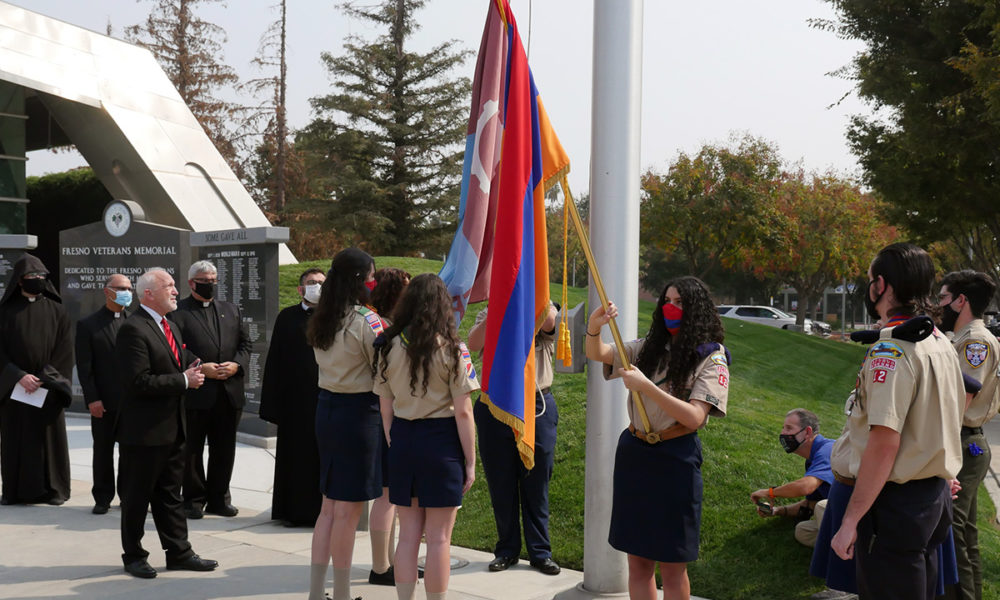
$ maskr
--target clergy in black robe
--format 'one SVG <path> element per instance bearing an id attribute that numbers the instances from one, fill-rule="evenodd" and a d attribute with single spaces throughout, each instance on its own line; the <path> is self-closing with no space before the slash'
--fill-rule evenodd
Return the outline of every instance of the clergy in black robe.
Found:
<path id="1" fill-rule="evenodd" d="M 312 348 L 307 344 L 305 334 L 307 323 L 319 294 L 319 287 L 326 278 L 320 269 L 309 269 L 300 276 L 298 290 L 303 302 L 283 309 L 275 321 L 263 376 L 259 417 L 277 425 L 277 441 L 272 504 L 272 519 L 284 521 L 286 525 L 313 526 L 320 511 L 322 497 L 319 487 L 320 462 L 315 433 L 315 415 L 319 390 L 318 383 L 318 369 Z"/>
<path id="2" fill-rule="evenodd" d="M 71 380 L 74 357 L 71 324 L 58 294 L 48 278 L 48 270 L 37 257 L 25 253 L 15 264 L 0 305 L 0 477 L 2 481 L 2 504 L 47 502 L 56 506 L 63 503 L 70 497 L 70 468 L 64 411 L 71 401 Z M 43 405 L 39 408 L 10 398 L 17 383 L 30 392 L 39 387 L 48 390 Z"/>

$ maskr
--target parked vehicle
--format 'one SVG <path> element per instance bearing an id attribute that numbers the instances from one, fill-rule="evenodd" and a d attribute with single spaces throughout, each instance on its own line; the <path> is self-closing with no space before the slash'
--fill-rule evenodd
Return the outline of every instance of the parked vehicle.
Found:
<path id="1" fill-rule="evenodd" d="M 752 322 L 785 329 L 793 329 L 796 322 L 795 317 L 776 308 L 767 306 L 735 305 L 721 305 L 716 307 L 720 316 Z M 806 333 L 824 335 L 829 335 L 832 330 L 831 326 L 824 322 L 805 319 L 803 330 Z"/>

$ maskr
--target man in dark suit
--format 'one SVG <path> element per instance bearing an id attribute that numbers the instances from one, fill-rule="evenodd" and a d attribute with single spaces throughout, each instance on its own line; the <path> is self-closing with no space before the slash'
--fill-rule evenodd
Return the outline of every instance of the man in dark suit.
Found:
<path id="1" fill-rule="evenodd" d="M 190 266 L 188 283 L 191 295 L 178 303 L 178 309 L 171 316 L 178 324 L 190 350 L 204 361 L 203 369 L 206 379 L 204 386 L 187 394 L 185 398 L 188 424 L 187 453 L 183 489 L 184 508 L 188 518 L 199 519 L 206 512 L 226 517 L 233 517 L 239 512 L 231 503 L 230 484 L 235 458 L 236 432 L 245 402 L 244 378 L 249 362 L 250 340 L 243 327 L 240 311 L 236 305 L 215 298 L 217 289 L 217 269 L 210 261 L 199 261 Z M 209 447 L 207 476 L 203 456 L 206 439 Z"/>
<path id="2" fill-rule="evenodd" d="M 186 389 L 197 389 L 205 382 L 197 358 L 186 349 L 177 325 L 164 317 L 176 307 L 178 293 L 171 276 L 163 269 L 151 269 L 140 277 L 136 286 L 141 306 L 122 326 L 116 340 L 116 355 L 123 386 L 122 400 L 116 430 L 120 450 L 119 471 L 119 492 L 122 510 L 121 529 L 125 570 L 131 575 L 142 578 L 154 578 L 157 572 L 147 562 L 148 553 L 141 546 L 147 508 L 152 503 L 152 514 L 166 558 L 167 569 L 213 571 L 219 563 L 197 557 L 187 539 L 187 523 L 183 512 L 180 488 L 183 476 L 185 428 L 184 395 Z"/>
<path id="3" fill-rule="evenodd" d="M 122 274 L 113 274 L 107 280 L 103 290 L 105 305 L 77 323 L 75 343 L 77 372 L 87 407 L 91 415 L 91 425 L 93 444 L 93 456 L 92 460 L 93 478 L 92 494 L 95 501 L 93 514 L 106 514 L 115 495 L 115 477 L 113 459 L 114 443 L 114 426 L 120 403 L 121 389 L 115 356 L 115 341 L 117 334 L 127 315 L 125 308 L 131 304 L 133 298 L 131 281 Z"/>

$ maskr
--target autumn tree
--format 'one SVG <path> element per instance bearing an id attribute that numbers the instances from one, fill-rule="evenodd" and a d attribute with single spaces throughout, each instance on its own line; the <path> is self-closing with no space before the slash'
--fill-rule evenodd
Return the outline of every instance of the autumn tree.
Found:
<path id="1" fill-rule="evenodd" d="M 238 105 L 220 98 L 219 91 L 237 84 L 238 78 L 234 70 L 224 63 L 221 46 L 226 40 L 226 32 L 221 26 L 200 19 L 193 11 L 198 4 L 218 2 L 225 5 L 225 0 L 147 0 L 154 4 L 145 22 L 127 27 L 125 31 L 128 40 L 152 52 L 183 100 L 202 126 L 209 137 L 237 175 L 241 175 L 243 171 L 240 164 L 236 130 L 243 108 Z"/>
<path id="2" fill-rule="evenodd" d="M 816 305 L 826 288 L 866 272 L 869 263 L 879 249 L 895 240 L 898 232 L 884 221 L 884 205 L 870 194 L 865 193 L 853 182 L 831 174 L 809 176 L 800 171 L 784 177 L 777 194 L 776 206 L 781 215 L 781 234 L 776 238 L 778 243 L 767 248 L 751 245 L 743 249 L 743 266 L 760 278 L 777 279 L 795 288 L 799 298 L 796 321 L 799 326 L 803 326 L 808 308 Z"/>
<path id="3" fill-rule="evenodd" d="M 748 135 L 732 140 L 729 146 L 705 145 L 693 157 L 682 152 L 663 176 L 649 171 L 642 177 L 642 186 L 640 235 L 643 247 L 652 247 L 663 253 L 663 258 L 680 260 L 688 273 L 704 279 L 716 270 L 736 264 L 745 248 L 752 246 L 768 248 L 780 237 L 779 216 L 775 208 L 775 200 L 779 187 L 781 160 L 775 147 L 763 140 Z"/>
<path id="4" fill-rule="evenodd" d="M 856 82 L 857 94 L 875 109 L 870 116 L 854 116 L 847 137 L 864 170 L 864 181 L 889 203 L 892 221 L 906 228 L 923 246 L 941 240 L 955 245 L 956 255 L 968 257 L 966 265 L 997 274 L 1000 263 L 1000 132 L 1000 91 L 996 76 L 1000 71 L 1000 9 L 994 0 L 945 0 L 934 2 L 911 0 L 887 4 L 865 0 L 827 0 L 836 8 L 837 20 L 816 22 L 820 26 L 864 44 L 864 49 L 840 73 Z"/>
<path id="5" fill-rule="evenodd" d="M 458 49 L 456 41 L 445 41 L 424 52 L 409 50 L 406 43 L 418 26 L 414 15 L 426 0 L 383 0 L 375 3 L 347 2 L 341 6 L 347 15 L 383 28 L 384 33 L 369 41 L 356 36 L 349 37 L 340 56 L 325 52 L 321 56 L 334 82 L 334 93 L 310 99 L 316 116 L 296 137 L 298 149 L 306 154 L 306 164 L 317 201 L 326 203 L 322 216 L 346 242 L 360 245 L 377 254 L 409 255 L 422 252 L 433 255 L 445 252 L 454 230 L 460 190 L 464 135 L 467 123 L 470 86 L 468 78 L 452 76 L 453 69 L 462 65 L 469 53 Z"/>

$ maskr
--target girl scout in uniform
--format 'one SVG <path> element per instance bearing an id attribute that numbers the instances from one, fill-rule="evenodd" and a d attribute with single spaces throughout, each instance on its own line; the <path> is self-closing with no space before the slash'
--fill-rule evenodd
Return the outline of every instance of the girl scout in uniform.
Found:
<path id="1" fill-rule="evenodd" d="M 381 462 L 382 435 L 377 396 L 373 392 L 373 377 L 371 366 L 374 355 L 373 342 L 383 327 L 378 315 L 365 306 L 374 283 L 374 262 L 371 256 L 353 247 L 340 251 L 335 257 L 322 288 L 319 302 L 307 330 L 307 341 L 313 348 L 319 371 L 319 395 L 316 419 L 316 433 L 321 463 L 320 488 L 324 496 L 313 534 L 310 600 L 323 600 L 328 558 L 332 556 L 334 571 L 334 600 L 350 600 L 350 572 L 356 529 L 365 501 L 376 499 L 369 518 L 372 530 L 389 531 L 392 508 L 383 488 Z"/>
<path id="2" fill-rule="evenodd" d="M 393 323 L 377 343 L 375 389 L 380 399 L 383 423 L 389 445 L 390 501 L 399 508 L 399 537 L 394 568 L 398 599 L 413 599 L 417 576 L 417 558 L 421 536 L 426 536 L 427 549 L 425 583 L 428 600 L 444 600 L 448 587 L 450 539 L 457 511 L 464 494 L 471 486 L 475 477 L 474 427 L 470 393 L 480 388 L 467 350 L 457 337 L 450 297 L 443 282 L 435 274 L 421 274 L 411 280 L 395 310 Z"/>
<path id="3" fill-rule="evenodd" d="M 627 388 L 640 392 L 652 431 L 644 431 L 630 396 L 628 411 L 631 425 L 619 437 L 613 480 L 613 501 L 609 542 L 615 548 L 628 554 L 630 599 L 656 599 L 655 566 L 660 563 L 664 598 L 688 599 L 691 591 L 685 564 L 697 558 L 702 499 L 701 446 L 696 430 L 706 424 L 709 415 L 725 416 L 729 386 L 728 353 L 722 345 L 725 333 L 706 285 L 695 277 L 682 277 L 668 282 L 658 300 L 647 337 L 627 343 L 624 350 L 634 369 L 623 370 L 617 350 L 600 339 L 600 328 L 618 314 L 612 303 L 607 312 L 600 306 L 590 316 L 586 349 L 587 358 L 605 363 L 605 378 L 622 377 Z"/>

